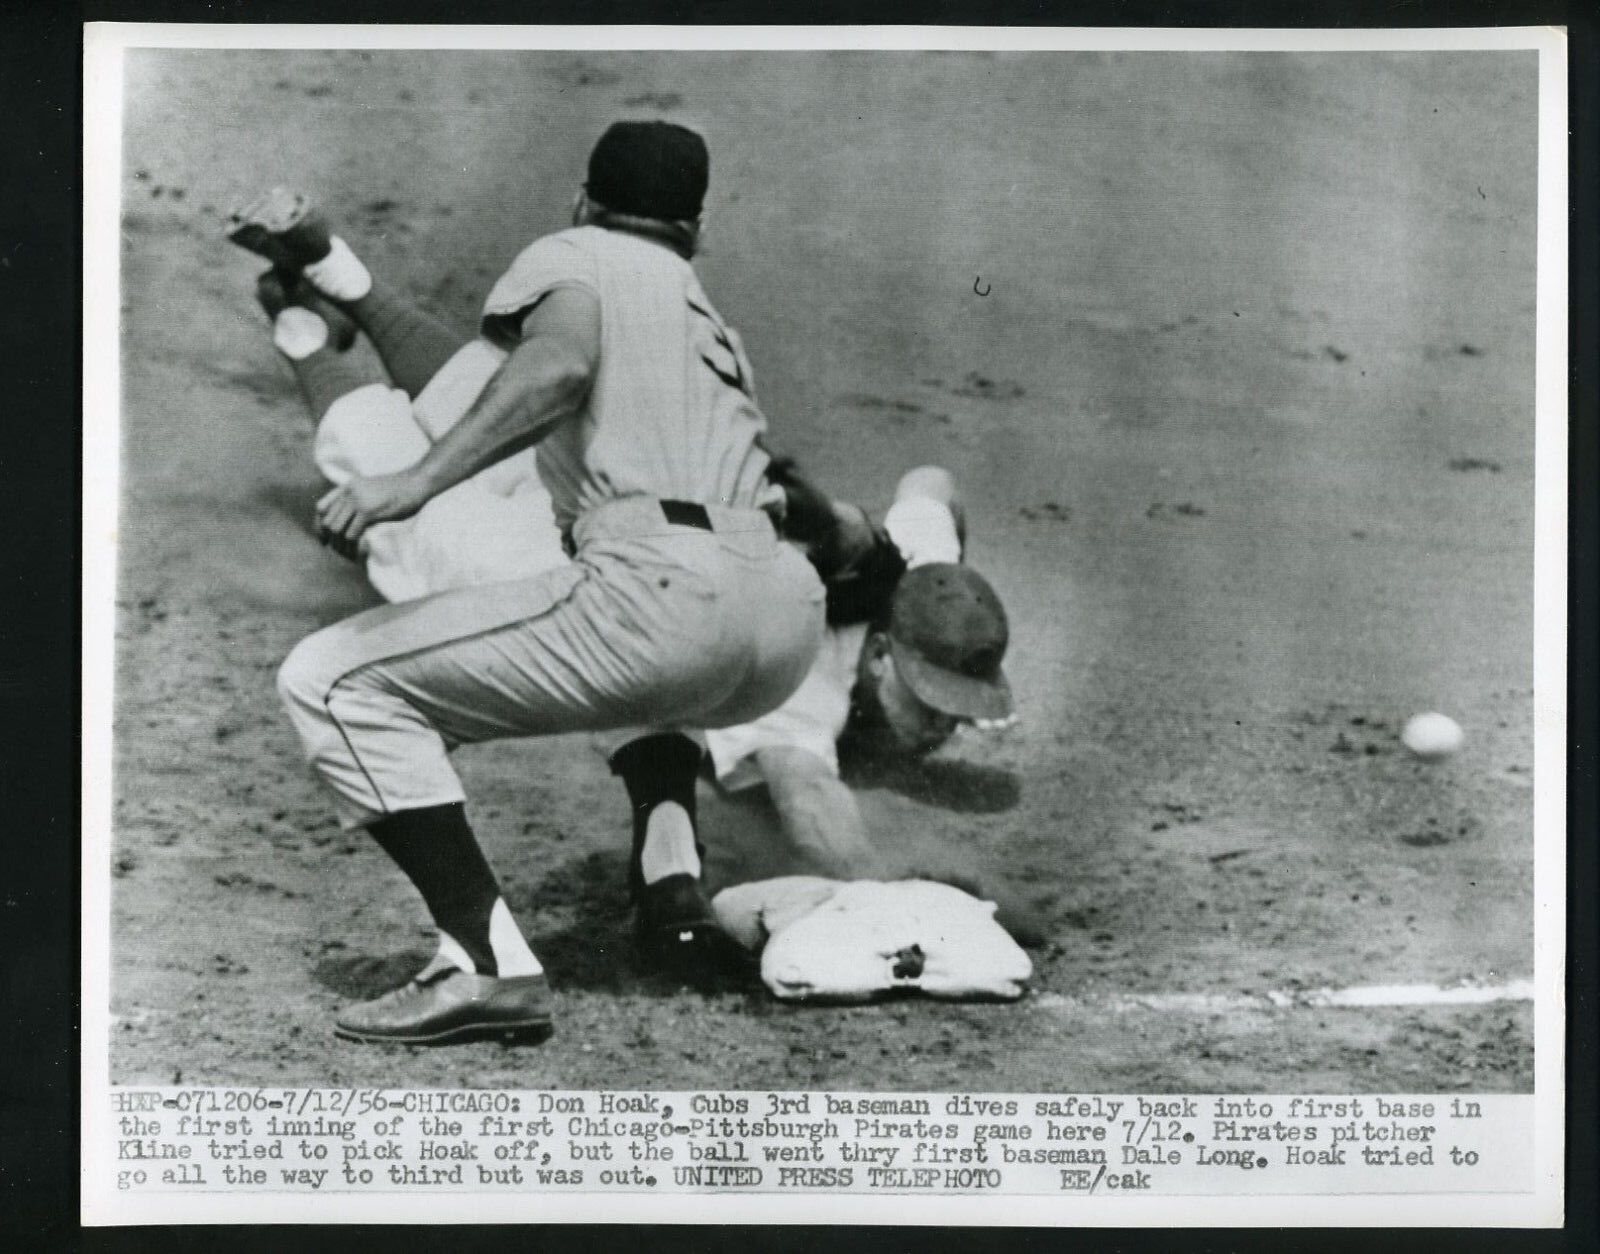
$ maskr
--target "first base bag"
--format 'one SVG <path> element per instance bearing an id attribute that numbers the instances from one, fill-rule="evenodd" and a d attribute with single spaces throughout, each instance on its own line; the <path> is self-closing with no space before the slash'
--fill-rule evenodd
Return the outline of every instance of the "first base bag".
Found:
<path id="1" fill-rule="evenodd" d="M 744 946 L 761 954 L 761 979 L 777 998 L 788 1001 L 860 1003 L 898 992 L 913 992 L 949 1000 L 1010 1000 L 1020 997 L 1033 969 L 1029 957 L 994 919 L 996 905 L 944 884 L 923 880 L 845 882 L 797 875 L 751 883 L 723 890 L 712 902 L 717 921 Z"/>

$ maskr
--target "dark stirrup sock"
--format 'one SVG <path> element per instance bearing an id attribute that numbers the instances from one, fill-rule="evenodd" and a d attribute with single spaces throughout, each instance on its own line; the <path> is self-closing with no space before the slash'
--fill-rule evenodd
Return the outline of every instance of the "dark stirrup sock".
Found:
<path id="1" fill-rule="evenodd" d="M 301 359 L 286 358 L 293 369 L 316 421 L 320 423 L 334 403 L 358 389 L 374 384 L 390 384 L 369 356 L 352 352 L 338 352 L 329 345 L 321 348 Z"/>
<path id="2" fill-rule="evenodd" d="M 502 893 L 466 819 L 462 802 L 395 812 L 369 825 L 368 831 L 418 888 L 438 928 L 459 943 L 481 975 L 495 976 L 499 973 L 490 937 L 490 916 Z"/>
<path id="3" fill-rule="evenodd" d="M 415 399 L 439 370 L 467 341 L 434 316 L 421 309 L 405 295 L 374 278 L 368 293 L 359 299 L 341 304 L 375 346 L 395 384 Z"/>
<path id="4" fill-rule="evenodd" d="M 649 734 L 620 748 L 610 758 L 611 771 L 622 778 L 632 804 L 633 840 L 629 871 L 629 892 L 637 897 L 644 887 L 640 866 L 650 815 L 661 804 L 674 801 L 683 807 L 696 831 L 696 849 L 703 852 L 698 837 L 696 802 L 696 781 L 702 754 L 701 747 L 690 737 L 675 732 Z"/>

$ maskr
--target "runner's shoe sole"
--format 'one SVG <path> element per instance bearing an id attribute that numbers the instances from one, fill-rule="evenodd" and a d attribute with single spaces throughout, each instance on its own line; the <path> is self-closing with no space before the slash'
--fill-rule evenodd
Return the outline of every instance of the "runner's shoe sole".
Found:
<path id="1" fill-rule="evenodd" d="M 230 215 L 227 238 L 236 245 L 265 258 L 279 269 L 295 272 L 327 256 L 332 246 L 328 224 L 306 195 L 281 187 L 272 189 L 260 198 Z"/>

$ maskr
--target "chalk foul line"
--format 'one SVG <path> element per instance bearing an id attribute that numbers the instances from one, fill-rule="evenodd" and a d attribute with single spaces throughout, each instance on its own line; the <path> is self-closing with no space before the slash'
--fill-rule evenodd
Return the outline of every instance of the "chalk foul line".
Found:
<path id="1" fill-rule="evenodd" d="M 1270 990 L 1265 992 L 1191 993 L 1127 993 L 1075 996 L 1044 992 L 1029 1000 L 1043 1009 L 1147 1010 L 1183 1013 L 1211 1013 L 1250 1010 L 1264 1011 L 1289 1009 L 1462 1006 L 1534 1001 L 1534 983 L 1529 979 L 1493 985 L 1394 984 L 1312 989 Z"/>

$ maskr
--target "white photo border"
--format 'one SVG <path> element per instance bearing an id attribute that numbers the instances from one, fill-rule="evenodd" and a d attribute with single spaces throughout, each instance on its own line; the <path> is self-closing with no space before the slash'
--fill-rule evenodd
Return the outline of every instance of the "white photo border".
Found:
<path id="1" fill-rule="evenodd" d="M 82 746 L 81 1219 L 87 1225 L 147 1224 L 627 1222 L 1058 1226 L 1555 1226 L 1563 1214 L 1565 1072 L 1568 450 L 1568 101 L 1566 32 L 1556 27 L 1367 30 L 860 26 L 426 26 L 93 23 L 84 28 L 84 357 Z M 1535 1180 L 1533 1194 L 1334 1196 L 1147 1197 L 1136 1209 L 1106 1197 L 919 1197 L 911 1208 L 902 1196 L 599 1195 L 595 1194 L 383 1196 L 238 1193 L 194 1196 L 120 1194 L 108 1188 L 116 1148 L 109 1073 L 114 625 L 121 431 L 119 402 L 120 214 L 123 56 L 130 49 L 720 50 L 1313 51 L 1534 50 L 1539 57 L 1534 612 Z"/>

